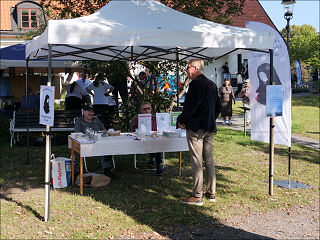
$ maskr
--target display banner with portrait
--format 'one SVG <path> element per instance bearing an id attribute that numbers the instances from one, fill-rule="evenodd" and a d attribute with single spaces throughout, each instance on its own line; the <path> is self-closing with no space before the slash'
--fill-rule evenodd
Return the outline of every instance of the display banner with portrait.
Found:
<path id="1" fill-rule="evenodd" d="M 291 92 L 291 86 L 290 63 L 288 51 L 285 43 L 281 35 L 274 29 L 268 25 L 258 22 L 246 22 L 246 28 L 254 30 L 261 30 L 272 31 L 274 35 L 274 45 L 273 68 L 273 82 L 277 85 L 283 85 L 283 109 L 282 116 L 275 117 L 274 142 L 276 144 L 286 145 L 291 147 L 291 128 L 292 114 L 291 101 L 292 97 Z M 265 142 L 269 143 L 270 139 L 270 118 L 267 117 L 266 99 L 267 85 L 270 85 L 270 58 L 269 53 L 257 52 L 248 53 L 248 58 L 250 86 L 250 98 L 251 120 L 251 140 Z"/>

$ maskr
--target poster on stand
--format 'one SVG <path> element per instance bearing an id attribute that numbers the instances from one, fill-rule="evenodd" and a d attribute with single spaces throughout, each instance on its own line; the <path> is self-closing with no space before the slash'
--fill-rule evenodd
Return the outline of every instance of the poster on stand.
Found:
<path id="1" fill-rule="evenodd" d="M 138 132 L 142 134 L 149 134 L 151 133 L 152 121 L 152 115 L 150 114 L 138 114 Z"/>
<path id="2" fill-rule="evenodd" d="M 46 86 L 42 85 L 40 89 L 40 112 L 39 123 L 43 125 L 47 125 L 51 127 L 54 126 L 54 99 L 55 87 L 53 86 Z"/>
<path id="3" fill-rule="evenodd" d="M 169 113 L 156 113 L 157 128 L 157 132 L 161 132 L 168 131 L 170 128 L 170 122 L 169 117 L 170 119 Z"/>

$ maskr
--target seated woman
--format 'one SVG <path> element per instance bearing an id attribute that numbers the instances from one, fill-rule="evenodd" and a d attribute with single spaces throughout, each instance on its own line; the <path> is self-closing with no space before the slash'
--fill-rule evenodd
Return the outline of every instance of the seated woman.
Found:
<path id="1" fill-rule="evenodd" d="M 66 99 L 65 97 L 66 106 L 65 110 L 80 109 L 81 109 L 82 95 L 82 88 L 74 81 L 73 83 L 68 85 L 66 91 L 67 89 Z"/>

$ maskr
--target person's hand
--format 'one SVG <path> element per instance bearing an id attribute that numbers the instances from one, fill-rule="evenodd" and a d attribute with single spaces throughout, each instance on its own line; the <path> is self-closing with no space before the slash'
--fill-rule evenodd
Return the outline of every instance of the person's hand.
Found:
<path id="1" fill-rule="evenodd" d="M 108 97 L 110 93 L 108 92 L 103 95 L 107 97 Z"/>
<path id="2" fill-rule="evenodd" d="M 182 126 L 178 121 L 178 127 L 182 129 L 187 130 L 187 129 L 184 124 Z"/>

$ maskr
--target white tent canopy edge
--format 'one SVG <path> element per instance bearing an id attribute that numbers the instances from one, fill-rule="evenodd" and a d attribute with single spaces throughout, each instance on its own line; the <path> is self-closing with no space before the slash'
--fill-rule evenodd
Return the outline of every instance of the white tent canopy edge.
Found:
<path id="1" fill-rule="evenodd" d="M 26 57 L 31 60 L 48 58 L 48 44 L 52 44 L 52 59 L 95 60 L 105 61 L 120 60 L 148 61 L 171 60 L 177 60 L 177 53 L 179 53 L 179 60 L 186 60 L 191 58 L 212 59 L 230 53 L 237 54 L 249 52 L 255 49 L 264 50 L 273 49 L 273 33 L 269 31 L 259 31 L 219 24 L 187 15 L 172 9 L 157 1 L 151 0 L 144 1 L 134 0 L 130 1 L 112 1 L 96 12 L 88 16 L 73 19 L 55 20 L 49 20 L 48 25 L 44 33 L 30 41 L 26 49 Z"/>

